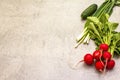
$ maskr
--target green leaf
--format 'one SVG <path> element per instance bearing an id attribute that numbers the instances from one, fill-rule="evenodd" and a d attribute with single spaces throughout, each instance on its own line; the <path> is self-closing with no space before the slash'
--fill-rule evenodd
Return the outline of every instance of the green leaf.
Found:
<path id="1" fill-rule="evenodd" d="M 119 50 L 119 55 L 120 53 L 120 47 L 116 48 Z"/>
<path id="2" fill-rule="evenodd" d="M 96 45 L 99 46 L 101 44 L 101 40 L 100 42 L 96 37 L 94 40 Z"/>
<path id="3" fill-rule="evenodd" d="M 108 14 L 103 14 L 100 18 L 100 22 L 104 23 L 108 22 L 109 16 Z"/>
<path id="4" fill-rule="evenodd" d="M 116 32 L 118 33 L 113 34 L 112 41 L 113 46 L 114 44 L 114 47 L 119 47 L 120 43 L 120 32 Z"/>
<path id="5" fill-rule="evenodd" d="M 120 32 L 113 34 L 113 39 L 117 41 L 119 41 L 120 39 Z"/>
<path id="6" fill-rule="evenodd" d="M 109 32 L 110 34 L 110 29 L 106 21 L 106 25 L 104 22 L 102 29 L 103 36 L 107 36 L 108 34 Z"/>
<path id="7" fill-rule="evenodd" d="M 94 35 L 95 33 L 98 37 L 99 36 L 99 32 L 97 30 L 95 26 L 91 21 L 90 24 L 89 28 L 90 28 L 94 31 Z"/>
<path id="8" fill-rule="evenodd" d="M 114 36 L 116 39 L 115 38 L 116 42 L 116 46 L 119 47 L 120 45 L 120 32 L 114 35 Z"/>
<path id="9" fill-rule="evenodd" d="M 116 44 L 117 47 L 120 47 L 120 39 Z"/>
<path id="10" fill-rule="evenodd" d="M 120 47 L 118 48 L 116 48 L 115 51 L 116 54 L 120 55 Z"/>
<path id="11" fill-rule="evenodd" d="M 90 31 L 93 36 L 94 37 L 99 38 L 97 39 L 101 41 L 102 44 L 103 42 L 101 37 L 102 37 L 100 34 L 100 33 L 93 22 L 90 22 L 89 27 L 88 25 L 89 33 Z"/>
<path id="12" fill-rule="evenodd" d="M 88 19 L 89 21 L 95 23 L 93 24 L 98 24 L 100 22 L 98 18 L 96 17 L 87 17 L 87 21 Z"/>
<path id="13" fill-rule="evenodd" d="M 119 24 L 117 23 L 112 23 L 111 27 L 113 31 L 114 30 L 118 27 Z"/>
<path id="14" fill-rule="evenodd" d="M 110 31 L 114 31 L 118 26 L 120 24 L 116 23 L 109 22 L 105 23 L 107 24 L 110 30 Z"/>
<path id="15" fill-rule="evenodd" d="M 97 35 L 93 33 L 95 32 L 91 31 L 93 30 L 89 30 L 90 36 L 91 39 L 95 39 Z"/>
<path id="16" fill-rule="evenodd" d="M 117 0 L 115 4 L 116 6 L 120 6 L 120 0 Z"/>
<path id="17" fill-rule="evenodd" d="M 103 25 L 102 24 L 97 17 L 90 17 L 86 18 L 89 20 L 89 26 L 91 21 L 99 31 L 101 31 Z M 102 32 L 100 32 L 100 33 L 101 33 Z"/>

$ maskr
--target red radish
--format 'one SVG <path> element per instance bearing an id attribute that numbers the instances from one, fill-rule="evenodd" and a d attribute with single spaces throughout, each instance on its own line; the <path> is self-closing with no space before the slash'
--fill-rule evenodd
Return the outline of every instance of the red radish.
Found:
<path id="1" fill-rule="evenodd" d="M 107 44 L 100 44 L 99 48 L 101 49 L 99 50 L 107 51 L 109 47 Z"/>
<path id="2" fill-rule="evenodd" d="M 103 58 L 106 60 L 110 60 L 112 55 L 111 54 L 110 52 L 106 51 L 104 52 L 103 53 Z"/>
<path id="3" fill-rule="evenodd" d="M 93 60 L 93 56 L 89 53 L 84 56 L 84 60 L 79 61 L 79 63 L 77 63 L 77 65 L 81 62 L 83 62 L 83 61 L 88 65 L 92 65 L 94 61 Z"/>
<path id="4" fill-rule="evenodd" d="M 108 60 L 107 67 L 106 68 L 110 70 L 111 68 L 112 70 L 115 65 L 115 61 L 114 60 L 110 60 L 109 62 Z"/>
<path id="5" fill-rule="evenodd" d="M 88 55 L 87 53 L 84 57 L 84 62 L 88 65 L 89 65 L 93 64 L 93 56 L 92 55 L 88 53 Z"/>
<path id="6" fill-rule="evenodd" d="M 89 53 L 84 56 L 84 60 L 79 61 L 76 65 L 75 63 L 75 66 L 78 66 L 79 63 L 84 61 L 84 63 L 86 63 L 88 65 L 92 65 L 94 61 L 93 58 L 93 56 Z"/>
<path id="7" fill-rule="evenodd" d="M 107 51 L 106 50 L 103 54 L 103 58 L 105 59 L 105 65 L 104 72 L 105 72 L 108 61 L 109 60 L 111 59 L 111 53 Z"/>
<path id="8" fill-rule="evenodd" d="M 95 52 L 94 50 L 93 57 L 94 59 L 99 60 L 101 59 L 102 54 L 100 50 L 96 50 Z"/>
<path id="9" fill-rule="evenodd" d="M 100 71 L 101 73 L 103 71 L 104 67 L 104 63 L 101 61 L 97 61 L 95 65 L 96 70 Z"/>

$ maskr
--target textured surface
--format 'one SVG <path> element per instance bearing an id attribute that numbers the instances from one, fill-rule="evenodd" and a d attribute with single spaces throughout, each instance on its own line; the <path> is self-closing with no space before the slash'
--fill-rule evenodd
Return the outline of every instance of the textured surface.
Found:
<path id="1" fill-rule="evenodd" d="M 78 48 L 74 50 L 75 41 L 76 37 L 80 34 L 83 29 L 84 22 L 80 20 L 80 14 L 89 4 L 93 3 L 97 3 L 99 4 L 103 2 L 105 0 L 51 0 L 0 0 L 0 80 L 119 80 L 120 78 L 120 58 L 116 59 L 116 66 L 113 71 L 108 72 L 104 75 L 97 73 L 93 67 L 88 67 L 81 63 L 77 69 L 73 71 L 72 67 L 78 60 L 82 59 L 84 54 L 88 52 L 92 52 L 93 51 L 95 47 L 93 43 L 91 41 L 89 46 L 86 46 L 82 45 Z M 112 20 L 110 21 L 115 21 L 120 23 L 120 8 L 116 7 L 113 14 L 110 19 Z M 118 29 L 120 32 L 120 27 Z"/>

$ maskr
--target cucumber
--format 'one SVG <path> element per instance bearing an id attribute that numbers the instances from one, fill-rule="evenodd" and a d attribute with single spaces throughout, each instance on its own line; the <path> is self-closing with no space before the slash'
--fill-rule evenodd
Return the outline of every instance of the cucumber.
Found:
<path id="1" fill-rule="evenodd" d="M 84 21 L 88 16 L 91 16 L 97 9 L 97 4 L 93 4 L 91 5 L 87 8 L 81 13 L 81 17 Z"/>

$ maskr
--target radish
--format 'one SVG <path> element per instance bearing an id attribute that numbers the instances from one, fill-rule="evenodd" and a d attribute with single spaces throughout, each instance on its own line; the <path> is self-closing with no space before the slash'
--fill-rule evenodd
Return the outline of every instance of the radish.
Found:
<path id="1" fill-rule="evenodd" d="M 107 67 L 106 68 L 110 70 L 113 69 L 114 65 L 115 67 L 115 61 L 114 60 L 110 60 L 109 62 L 108 60 Z"/>
<path id="2" fill-rule="evenodd" d="M 101 49 L 99 50 L 108 51 L 109 46 L 106 44 L 100 44 L 99 48 Z"/>
<path id="3" fill-rule="evenodd" d="M 103 53 L 103 58 L 106 60 L 110 60 L 112 55 L 111 54 L 110 52 L 106 51 L 104 52 Z"/>
<path id="4" fill-rule="evenodd" d="M 93 52 L 93 58 L 97 60 L 100 60 L 102 55 L 101 51 L 99 50 L 97 50 Z"/>
<path id="5" fill-rule="evenodd" d="M 103 72 L 104 67 L 104 63 L 101 61 L 97 61 L 95 65 L 96 70 L 101 71 L 99 72 Z"/>
<path id="6" fill-rule="evenodd" d="M 107 51 L 106 50 L 103 54 L 103 58 L 105 59 L 105 65 L 104 72 L 105 72 L 108 61 L 109 60 L 111 59 L 111 53 Z"/>
<path id="7" fill-rule="evenodd" d="M 93 56 L 89 53 L 84 56 L 84 60 L 79 61 L 77 64 L 78 66 L 79 63 L 84 61 L 87 65 L 92 65 L 94 61 L 93 60 Z"/>
<path id="8" fill-rule="evenodd" d="M 93 64 L 93 56 L 92 55 L 88 53 L 88 55 L 87 53 L 84 57 L 84 62 L 88 65 L 89 65 Z"/>
<path id="9" fill-rule="evenodd" d="M 86 63 L 88 65 L 92 65 L 94 61 L 93 58 L 93 56 L 89 53 L 84 56 L 84 60 L 82 60 L 78 62 L 74 65 L 75 67 L 79 65 L 79 63 L 84 61 L 84 63 Z"/>

